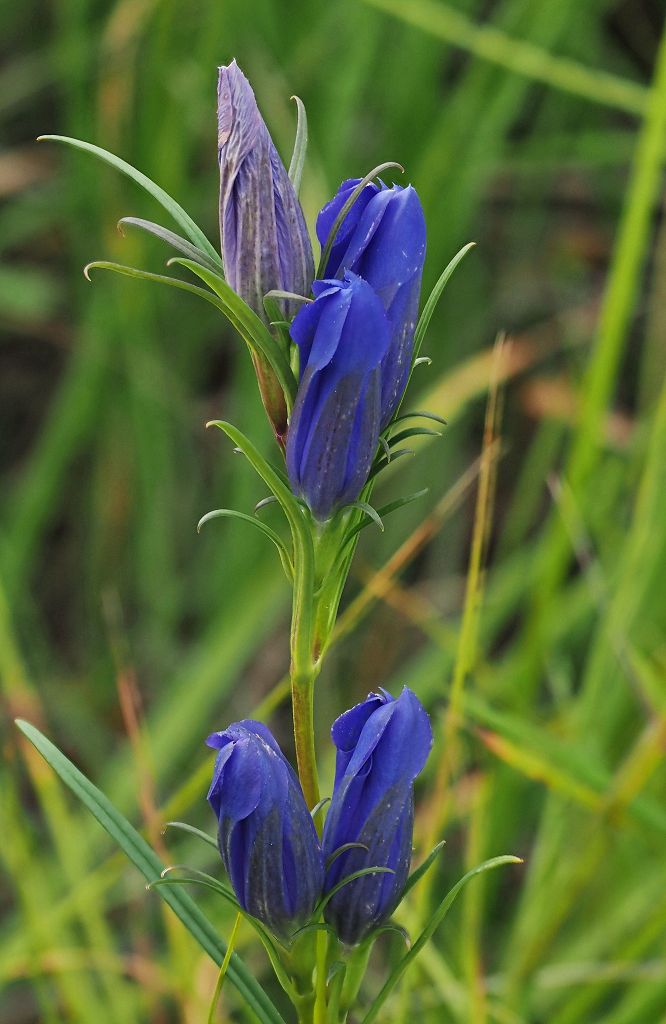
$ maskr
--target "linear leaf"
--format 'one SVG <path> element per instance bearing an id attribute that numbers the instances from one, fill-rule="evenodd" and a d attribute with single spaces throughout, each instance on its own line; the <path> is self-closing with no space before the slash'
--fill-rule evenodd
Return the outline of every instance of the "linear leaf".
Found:
<path id="1" fill-rule="evenodd" d="M 164 829 L 173 828 L 195 836 L 201 839 L 211 846 L 217 851 L 218 847 L 215 838 L 211 836 L 202 830 L 186 822 L 174 821 L 165 822 Z"/>
<path id="2" fill-rule="evenodd" d="M 24 720 L 16 719 L 17 726 L 64 782 L 91 812 L 149 883 L 157 882 L 164 867 L 159 858 L 143 838 L 109 801 L 107 797 L 84 776 L 63 753 L 36 728 Z M 198 943 L 218 966 L 222 964 L 227 948 L 213 926 L 188 895 L 167 886 L 160 893 Z M 262 1024 L 285 1024 L 282 1016 L 237 954 L 233 954 L 228 969 L 228 978 Z"/>
<path id="3" fill-rule="evenodd" d="M 146 175 L 122 159 L 98 146 L 78 139 L 59 135 L 44 135 L 39 137 L 37 141 L 51 141 L 60 142 L 93 155 L 105 162 L 131 179 L 156 199 L 180 226 L 191 241 L 209 256 L 217 267 L 222 268 L 221 257 L 198 226 L 181 206 L 158 185 Z"/>
<path id="4" fill-rule="evenodd" d="M 297 127 L 294 148 L 289 168 L 288 175 L 297 196 L 299 194 L 308 141 L 308 128 L 306 110 L 302 101 L 297 95 L 292 97 L 297 106 Z"/>
<path id="5" fill-rule="evenodd" d="M 361 1024 L 372 1024 L 384 1003 L 415 958 L 446 916 L 452 904 L 463 887 L 475 876 L 499 866 L 512 863 L 522 863 L 520 858 L 510 855 L 504 855 L 486 861 L 469 871 L 453 886 L 432 916 L 414 944 L 394 969 L 362 1020 Z"/>
<path id="6" fill-rule="evenodd" d="M 446 844 L 446 840 L 442 840 L 432 849 L 430 853 L 420 865 L 419 867 L 412 872 L 409 876 L 403 892 L 403 898 L 412 887 L 424 876 Z"/>
<path id="7" fill-rule="evenodd" d="M 397 162 L 389 161 L 376 166 L 363 178 L 359 182 L 341 208 L 334 221 L 322 251 L 316 276 L 319 278 L 323 276 L 336 236 L 346 216 L 360 194 L 367 185 L 386 169 L 397 166 L 404 174 L 404 168 Z"/>
<path id="8" fill-rule="evenodd" d="M 189 258 L 216 273 L 220 273 L 220 268 L 201 248 L 174 232 L 154 222 L 136 217 L 128 216 L 120 219 L 118 226 L 121 230 L 127 225 L 135 227 L 159 238 Z"/>
<path id="9" fill-rule="evenodd" d="M 259 317 L 230 287 L 224 279 L 215 273 L 190 260 L 176 257 L 169 261 L 169 265 L 175 264 L 187 268 L 207 284 L 219 299 L 227 317 L 253 351 L 260 353 L 271 366 L 283 390 L 288 409 L 292 409 L 296 391 L 296 381 L 286 356 Z"/>
<path id="10" fill-rule="evenodd" d="M 271 540 L 277 549 L 285 572 L 289 579 L 293 578 L 293 567 L 289 553 L 280 536 L 270 527 L 261 520 L 255 517 L 239 511 L 230 509 L 219 509 L 211 511 L 202 517 L 197 526 L 198 532 L 204 524 L 212 519 L 225 517 L 239 519 L 250 524 L 261 532 Z"/>
<path id="11" fill-rule="evenodd" d="M 420 315 L 414 336 L 413 360 L 415 364 L 419 356 L 424 337 L 440 297 L 447 284 L 457 267 L 468 252 L 475 247 L 476 242 L 470 242 L 461 249 L 452 259 L 442 273 L 431 292 Z"/>

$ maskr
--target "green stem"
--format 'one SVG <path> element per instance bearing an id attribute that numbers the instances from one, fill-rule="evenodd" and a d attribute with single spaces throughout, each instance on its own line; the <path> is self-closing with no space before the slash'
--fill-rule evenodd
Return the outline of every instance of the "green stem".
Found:
<path id="1" fill-rule="evenodd" d="M 298 773 L 307 805 L 311 809 L 320 801 L 314 737 L 313 702 L 316 672 L 306 675 L 292 671 L 291 686 L 294 736 Z"/>
<path id="2" fill-rule="evenodd" d="M 327 1024 L 327 967 L 328 945 L 328 936 L 326 932 L 321 931 L 316 933 L 316 993 L 314 1013 L 314 1024 Z"/>
<path id="3" fill-rule="evenodd" d="M 311 537 L 303 529 L 294 533 L 294 583 L 291 640 L 291 685 L 294 737 L 298 772 L 307 805 L 312 808 L 320 801 L 314 737 L 314 720 L 313 716 L 314 686 L 317 670 L 313 654 L 314 592 L 315 575 L 314 562 L 314 548 Z"/>
<path id="4" fill-rule="evenodd" d="M 368 964 L 373 945 L 373 941 L 366 941 L 351 952 L 347 964 L 347 969 L 341 993 L 341 1008 L 344 1015 L 353 1006 L 356 1001 Z"/>

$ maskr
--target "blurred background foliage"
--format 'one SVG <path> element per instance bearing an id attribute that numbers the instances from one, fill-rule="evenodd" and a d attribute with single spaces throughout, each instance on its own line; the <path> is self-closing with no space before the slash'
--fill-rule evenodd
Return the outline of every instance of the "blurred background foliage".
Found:
<path id="1" fill-rule="evenodd" d="M 343 611 L 338 641 L 319 683 L 317 718 L 323 750 L 331 718 L 378 685 L 411 685 L 431 710 L 439 741 L 418 797 L 417 857 L 443 834 L 448 842 L 438 870 L 398 915 L 410 929 L 466 866 L 495 853 L 518 853 L 526 864 L 473 883 L 388 1009 L 386 1020 L 515 1024 L 649 1024 L 666 1020 L 666 771 L 666 518 L 666 223 L 663 217 L 666 74 L 663 0 L 335 0 L 331 3 L 266 0 L 61 0 L 47 5 L 28 0 L 1 8 L 0 193 L 0 664 L 2 703 L 0 1018 L 9 1024 L 153 1024 L 204 1021 L 216 972 L 9 724 L 19 713 L 43 728 L 147 833 L 169 861 L 211 867 L 206 853 L 188 837 L 160 834 L 172 815 L 211 829 L 204 798 L 210 762 L 201 740 L 234 717 L 262 714 L 289 750 L 289 714 L 280 682 L 287 666 L 288 590 L 271 546 L 239 523 L 215 521 L 198 538 L 193 525 L 212 506 L 249 510 L 264 495 L 249 467 L 204 421 L 224 415 L 271 450 L 246 351 L 215 311 L 189 296 L 99 274 L 87 284 L 80 268 L 99 257 L 160 271 L 168 254 L 156 240 L 115 230 L 123 214 L 161 218 L 151 199 L 92 158 L 33 141 L 44 131 L 77 136 L 119 153 L 168 189 L 216 239 L 215 67 L 235 56 L 250 78 L 283 158 L 288 161 L 296 123 L 292 92 L 305 99 L 311 144 L 301 196 L 309 222 L 340 181 L 387 159 L 400 160 L 423 198 L 429 229 L 426 292 L 455 251 L 472 238 L 478 243 L 445 292 L 425 345 L 433 366 L 417 371 L 410 404 L 446 415 L 450 425 L 382 485 L 382 500 L 429 485 L 428 497 L 396 514 L 385 534 L 365 530 Z M 389 942 L 375 955 L 366 992 L 378 990 L 384 960 L 399 954 Z M 231 989 L 219 1009 L 219 1020 L 246 1020 Z M 262 978 L 267 965 L 241 929 L 239 945 Z M 228 936 L 229 915 L 203 892 L 197 896 Z M 500 329 L 509 336 L 499 357 L 492 346 Z"/>

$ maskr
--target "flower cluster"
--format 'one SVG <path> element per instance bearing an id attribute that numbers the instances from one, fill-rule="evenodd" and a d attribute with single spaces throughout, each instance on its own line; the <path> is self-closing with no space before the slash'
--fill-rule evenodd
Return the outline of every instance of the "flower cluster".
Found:
<path id="1" fill-rule="evenodd" d="M 317 917 L 323 905 L 323 918 L 347 947 L 358 944 L 388 919 L 401 900 L 408 875 L 412 846 L 414 781 L 424 766 L 433 740 L 428 715 L 412 691 L 406 688 L 396 700 L 388 693 L 374 694 L 338 718 L 330 731 L 337 750 L 333 795 L 320 842 L 296 776 L 267 727 L 257 721 L 243 720 L 209 736 L 207 744 L 218 750 L 208 798 L 218 820 L 218 846 L 241 909 L 260 920 L 281 941 L 287 943 L 297 930 Z"/>
<path id="2" fill-rule="evenodd" d="M 292 591 L 290 670 L 297 775 L 265 724 L 245 719 L 207 737 L 217 754 L 208 799 L 218 821 L 217 844 L 233 890 L 199 869 L 188 877 L 152 877 L 157 861 L 105 800 L 101 818 L 155 887 L 201 881 L 250 918 L 300 1022 L 345 1023 L 356 1004 L 372 943 L 409 888 L 428 870 L 442 845 L 438 844 L 409 879 L 416 781 L 433 745 L 429 717 L 413 692 L 406 687 L 396 700 L 383 689 L 338 717 L 330 732 L 337 752 L 329 813 L 320 799 L 314 719 L 314 689 L 333 631 L 359 531 L 425 492 L 404 496 L 375 511 L 370 502 L 373 481 L 408 436 L 438 431 L 396 424 L 413 416 L 440 420 L 434 413 L 398 413 L 420 343 L 439 295 L 469 244 L 446 267 L 417 321 L 426 239 L 424 215 L 415 189 L 383 183 L 378 174 L 395 164 L 383 164 L 364 177 L 346 180 L 318 214 L 315 232 L 322 250 L 317 270 L 298 194 L 307 134 L 302 102 L 290 171 L 282 164 L 248 82 L 234 62 L 218 71 L 218 130 L 220 253 L 181 206 L 145 175 L 101 148 L 78 140 L 49 136 L 94 154 L 135 180 L 161 203 L 187 237 L 151 221 L 131 217 L 121 220 L 161 239 L 181 254 L 169 261 L 192 273 L 205 287 L 102 260 L 87 265 L 164 283 L 202 296 L 224 314 L 250 349 L 262 401 L 285 461 L 277 468 L 244 433 L 227 420 L 212 420 L 242 452 L 270 492 L 254 511 L 275 500 L 284 516 L 281 530 L 238 509 L 215 509 L 202 518 L 235 517 L 254 526 L 275 545 Z M 284 1019 L 238 956 L 216 944 L 221 969 L 215 1000 L 226 975 L 262 1024 Z M 412 949 L 392 972 L 363 1019 L 372 1022 L 418 951 L 432 934 L 461 886 L 478 871 L 517 859 L 500 856 L 467 873 L 429 919 Z M 193 906 L 171 896 L 168 901 L 209 954 L 213 948 L 210 929 Z M 70 764 L 64 777 L 93 809 L 100 795 Z M 214 840 L 180 821 L 172 825 Z"/>
<path id="3" fill-rule="evenodd" d="M 425 220 L 416 190 L 353 179 L 345 181 L 317 218 L 316 231 L 325 259 L 313 284 L 313 261 L 305 224 L 296 193 L 271 141 L 249 84 L 235 62 L 220 69 L 218 88 L 218 153 L 221 173 L 220 216 L 224 269 L 229 284 L 260 315 L 264 316 L 263 297 L 270 292 L 300 295 L 305 301 L 290 324 L 290 336 L 298 351 L 299 379 L 296 400 L 286 431 L 284 399 L 269 367 L 255 358 L 262 398 L 280 440 L 287 434 L 286 453 L 289 480 L 294 493 L 305 500 L 316 520 L 327 521 L 340 508 L 357 500 L 367 480 L 381 435 L 398 408 L 409 377 L 426 244 Z M 286 317 L 293 311 L 294 298 L 284 298 Z"/>

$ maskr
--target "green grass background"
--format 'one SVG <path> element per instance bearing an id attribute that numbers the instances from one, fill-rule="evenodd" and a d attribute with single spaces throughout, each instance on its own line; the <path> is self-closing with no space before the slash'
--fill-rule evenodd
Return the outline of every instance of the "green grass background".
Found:
<path id="1" fill-rule="evenodd" d="M 294 92 L 307 103 L 311 141 L 301 197 L 309 223 L 340 181 L 388 159 L 401 161 L 422 197 L 429 229 L 425 293 L 459 247 L 477 241 L 442 298 L 424 348 L 434 363 L 416 372 L 410 403 L 448 417 L 446 435 L 425 445 L 381 486 L 381 501 L 429 485 L 428 497 L 396 514 L 384 535 L 365 530 L 345 600 L 339 638 L 318 685 L 317 722 L 325 778 L 331 779 L 327 734 L 332 717 L 379 685 L 413 687 L 430 709 L 439 739 L 418 795 L 417 858 L 442 835 L 448 842 L 438 868 L 397 916 L 411 930 L 468 865 L 499 853 L 517 853 L 526 863 L 473 882 L 385 1012 L 386 1022 L 534 1024 L 655 1024 L 666 1019 L 666 386 L 666 226 L 662 210 L 666 145 L 666 48 L 662 0 L 334 0 L 215 0 L 58 0 L 47 5 L 30 0 L 2 7 L 0 94 L 0 672 L 2 683 L 0 1018 L 4 1024 L 161 1024 L 205 1021 L 216 971 L 19 736 L 10 721 L 19 714 L 43 728 L 152 838 L 169 860 L 210 868 L 215 861 L 190 837 L 159 833 L 171 815 L 210 829 L 204 735 L 238 716 L 265 715 L 289 751 L 289 712 L 279 685 L 287 666 L 289 593 L 272 547 L 241 523 L 215 521 L 196 537 L 197 518 L 220 504 L 248 511 L 265 495 L 247 463 L 202 425 L 213 416 L 233 420 L 269 452 L 271 443 L 245 349 L 215 312 L 189 296 L 99 274 L 88 284 L 80 270 L 90 259 L 107 258 L 160 271 L 168 254 L 156 240 L 115 231 L 123 214 L 161 219 L 151 199 L 90 157 L 32 141 L 44 131 L 78 136 L 115 151 L 157 180 L 216 238 L 215 66 L 236 56 L 252 82 L 279 149 L 288 163 L 295 125 Z M 366 1003 L 399 950 L 388 940 L 375 955 L 363 994 Z M 484 440 L 484 406 L 494 378 L 504 384 L 495 399 L 496 441 Z M 242 928 L 238 943 L 254 970 L 271 985 L 263 957 Z M 245 1021 L 234 991 L 224 991 L 218 1020 Z M 197 897 L 228 936 L 230 915 L 203 891 Z M 499 366 L 491 352 L 499 330 L 509 334 Z"/>

